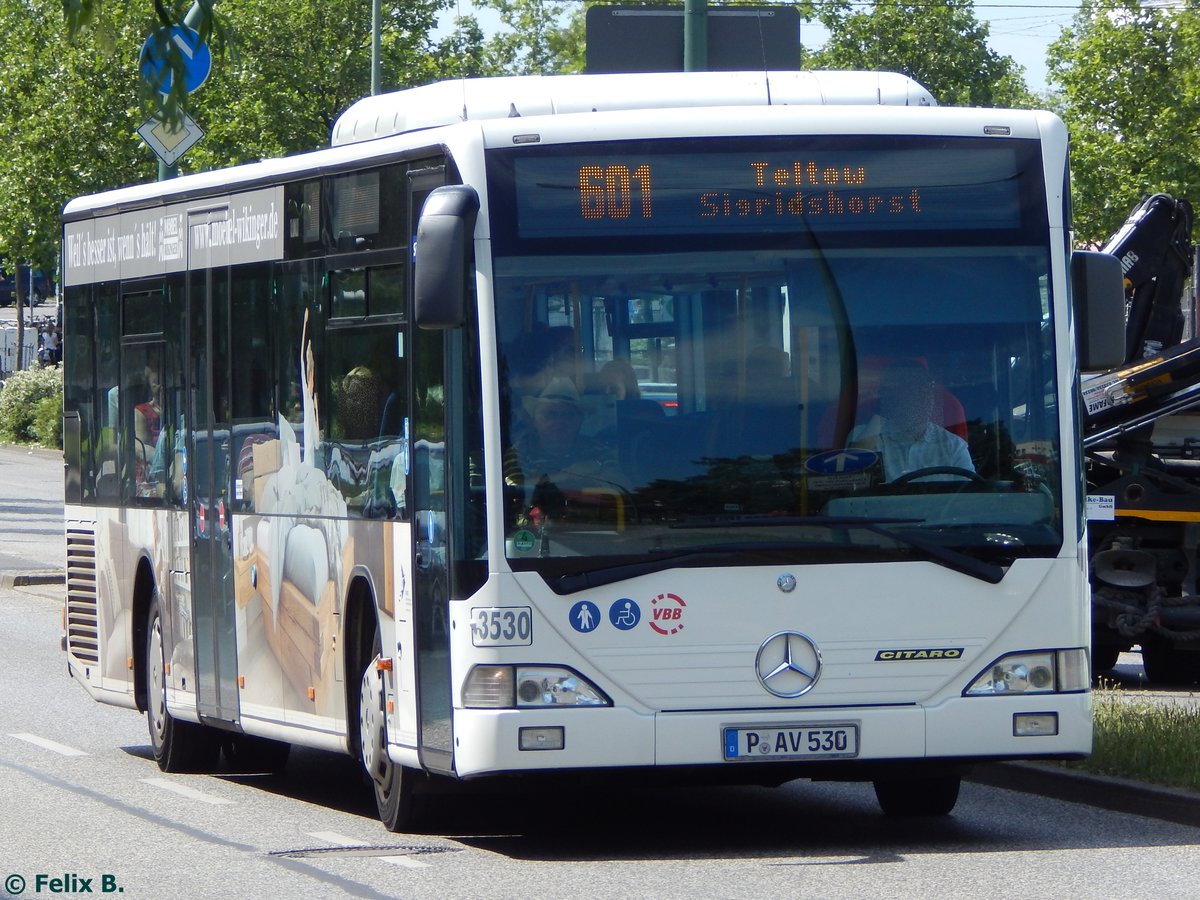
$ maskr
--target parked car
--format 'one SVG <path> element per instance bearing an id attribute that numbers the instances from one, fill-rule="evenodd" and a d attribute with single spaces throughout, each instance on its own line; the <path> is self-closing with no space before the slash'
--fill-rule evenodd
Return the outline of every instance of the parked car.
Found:
<path id="1" fill-rule="evenodd" d="M 34 269 L 32 284 L 32 305 L 39 305 L 54 296 L 54 286 L 50 277 L 45 274 L 42 269 Z M 0 307 L 6 307 L 12 305 L 16 299 L 16 280 L 14 274 L 10 272 L 5 262 L 0 260 Z"/>
<path id="2" fill-rule="evenodd" d="M 641 398 L 655 401 L 661 405 L 666 415 L 675 415 L 678 411 L 678 389 L 676 384 L 657 382 L 640 383 Z"/>
<path id="3" fill-rule="evenodd" d="M 0 266 L 0 307 L 6 307 L 12 305 L 15 301 L 15 278 Z"/>

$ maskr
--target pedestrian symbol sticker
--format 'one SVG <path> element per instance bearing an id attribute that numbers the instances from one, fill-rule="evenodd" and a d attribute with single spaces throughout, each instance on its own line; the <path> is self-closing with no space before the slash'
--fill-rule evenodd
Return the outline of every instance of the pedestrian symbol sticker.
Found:
<path id="1" fill-rule="evenodd" d="M 600 623 L 600 611 L 598 606 L 590 601 L 582 600 L 573 605 L 569 613 L 570 623 L 575 630 L 582 633 L 589 633 L 595 630 Z"/>
<path id="2" fill-rule="evenodd" d="M 624 598 L 613 603 L 609 612 L 610 622 L 617 628 L 624 631 L 632 630 L 639 624 L 641 617 L 640 606 L 632 599 Z"/>

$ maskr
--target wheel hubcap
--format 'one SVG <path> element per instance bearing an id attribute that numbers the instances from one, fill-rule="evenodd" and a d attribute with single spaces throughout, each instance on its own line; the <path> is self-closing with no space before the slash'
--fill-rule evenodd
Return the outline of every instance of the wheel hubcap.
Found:
<path id="1" fill-rule="evenodd" d="M 149 671 L 149 694 L 147 698 L 152 734 L 157 745 L 161 745 L 164 737 L 166 716 L 165 705 L 165 687 L 163 675 L 163 665 L 161 620 L 155 619 L 152 627 L 150 645 L 147 663 Z"/>
<path id="2" fill-rule="evenodd" d="M 363 764 L 367 772 L 376 784 L 383 787 L 390 781 L 391 763 L 386 751 L 385 740 L 386 726 L 383 709 L 382 677 L 375 665 L 378 656 L 363 671 L 360 695 L 360 740 Z"/>

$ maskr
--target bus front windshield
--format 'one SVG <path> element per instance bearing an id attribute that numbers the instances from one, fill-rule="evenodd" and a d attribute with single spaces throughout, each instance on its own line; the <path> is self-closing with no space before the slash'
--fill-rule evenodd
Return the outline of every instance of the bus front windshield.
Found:
<path id="1" fill-rule="evenodd" d="M 493 240 L 507 556 L 514 569 L 540 571 L 562 593 L 670 566 L 847 563 L 927 559 L 994 582 L 1017 557 L 1055 555 L 1062 539 L 1055 360 L 1049 298 L 1049 241 L 1040 163 L 1034 149 L 1012 141 L 998 160 L 978 164 L 974 145 L 962 139 L 939 144 L 940 159 L 916 173 L 905 165 L 910 146 L 880 141 L 833 174 L 839 190 L 803 190 L 778 183 L 829 172 L 820 154 L 848 153 L 835 146 L 745 148 L 727 141 L 682 148 L 678 144 L 552 148 L 530 157 L 506 151 L 490 161 L 493 235 L 507 226 L 510 237 Z M 685 149 L 700 161 L 704 184 L 669 180 Z M 881 221 L 868 219 L 873 196 L 886 206 L 899 196 L 909 208 Z M 847 188 L 852 174 L 867 182 L 878 173 L 891 186 Z M 1014 195 L 989 194 L 1000 166 Z M 937 205 L 946 184 L 961 192 L 952 208 Z M 1012 207 L 985 213 L 971 205 L 984 201 Z M 542 204 L 532 191 L 563 186 Z M 974 199 L 967 178 L 989 185 Z M 722 169 L 746 173 L 744 188 Z"/>

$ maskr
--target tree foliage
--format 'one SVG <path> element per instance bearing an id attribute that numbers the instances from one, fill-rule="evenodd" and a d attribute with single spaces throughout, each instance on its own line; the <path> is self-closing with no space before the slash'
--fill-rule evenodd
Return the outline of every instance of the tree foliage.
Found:
<path id="1" fill-rule="evenodd" d="M 488 42 L 487 49 L 492 65 L 505 74 L 537 74 L 582 71 L 584 38 L 582 26 L 583 4 L 576 4 L 573 11 L 564 10 L 564 5 L 553 0 L 483 0 L 483 4 L 499 13 L 503 27 Z"/>
<path id="2" fill-rule="evenodd" d="M 0 253 L 51 268 L 58 237 L 57 210 L 69 196 L 154 178 L 155 160 L 134 132 L 156 106 L 138 94 L 137 49 L 154 28 L 186 20 L 215 42 L 217 53 L 209 83 L 186 100 L 186 108 L 208 134 L 182 161 L 186 172 L 322 146 L 337 115 L 368 90 L 370 45 L 368 0 L 0 0 L 0 48 L 7 63 L 0 75 L 0 125 L 12 136 L 0 174 Z M 1141 195 L 1158 189 L 1193 197 L 1199 181 L 1195 122 L 1200 120 L 1200 42 L 1196 0 L 1168 10 L 1132 0 L 1086 0 L 1074 23 L 1051 49 L 1051 75 L 1063 89 L 1056 101 L 1072 132 L 1077 229 L 1082 237 L 1098 241 L 1112 231 Z M 987 47 L 989 28 L 977 20 L 970 0 L 880 0 L 869 7 L 847 0 L 802 0 L 802 12 L 816 17 L 830 33 L 826 44 L 801 60 L 805 68 L 863 68 L 902 71 L 924 84 L 943 105 L 1044 106 L 1025 86 L 1021 66 Z M 449 77 L 583 71 L 585 5 L 581 0 L 477 0 L 499 16 L 500 27 L 486 32 L 475 15 L 457 16 L 451 29 L 436 30 L 437 16 L 453 7 L 448 0 L 384 0 L 383 76 L 388 90 Z"/>
<path id="3" fill-rule="evenodd" d="M 7 138 L 0 167 L 0 256 L 53 271 L 57 265 L 61 208 L 71 197 L 155 179 L 158 162 L 136 131 L 160 106 L 159 96 L 147 89 L 139 74 L 139 51 L 147 37 L 166 22 L 181 22 L 195 4 L 145 0 L 0 0 L 0 126 Z M 220 0 L 220 19 L 207 0 L 197 6 L 208 34 L 228 37 L 217 49 L 209 81 L 187 99 L 187 111 L 208 134 L 180 164 L 181 171 L 194 171 L 327 146 L 334 118 L 370 90 L 370 6 L 361 0 Z M 388 89 L 408 86 L 459 73 L 458 59 L 446 59 L 429 37 L 445 0 L 384 0 L 383 80 Z"/>
<path id="4" fill-rule="evenodd" d="M 1200 201 L 1200 133 L 1200 13 L 1193 1 L 1173 9 L 1145 6 L 1136 1 L 1086 0 L 1071 26 L 1049 50 L 1049 73 L 1061 86 L 1060 111 L 1072 134 L 1072 166 L 1076 232 L 1083 241 L 1100 242 L 1114 232 L 1143 195 L 1161 191 Z"/>
<path id="5" fill-rule="evenodd" d="M 87 37 L 71 43 L 63 33 L 61 14 L 53 0 L 0 0 L 0 55 L 7 61 L 0 74 L 0 127 L 8 137 L 0 173 L 0 255 L 33 262 L 53 271 L 59 238 L 58 215 L 64 202 L 72 195 L 137 180 L 151 173 L 140 139 L 128 125 L 137 110 L 136 74 L 113 51 L 119 44 L 132 44 L 148 25 L 143 2 L 108 0 L 103 15 L 113 17 L 102 41 Z M 131 3 L 136 3 L 137 14 L 130 14 Z"/>
<path id="6" fill-rule="evenodd" d="M 233 163 L 305 151 L 327 145 L 335 119 L 354 102 L 370 92 L 371 38 L 370 3 L 356 0 L 220 0 L 220 12 L 226 23 L 228 52 L 215 62 L 210 79 L 188 99 L 188 112 L 207 132 L 205 139 L 184 157 L 186 170 L 204 170 Z M 446 77 L 429 38 L 442 0 L 384 0 L 381 55 L 382 83 L 388 91 Z"/>
<path id="7" fill-rule="evenodd" d="M 61 5 L 53 0 L 0 0 L 0 57 L 6 61 L 0 69 L 0 130 L 6 137 L 0 174 L 0 255 L 14 263 L 30 263 L 51 272 L 55 271 L 60 237 L 59 214 L 66 200 L 78 194 L 152 177 L 153 168 L 135 132 L 138 89 L 134 69 L 128 59 L 150 28 L 154 17 L 143 0 L 110 0 L 92 16 L 97 27 L 72 42 L 63 29 Z M 25 302 L 26 279 L 18 279 L 18 301 Z M 19 318 L 19 334 L 23 338 L 23 318 Z"/>
<path id="8" fill-rule="evenodd" d="M 816 6 L 818 18 L 831 34 L 825 45 L 806 60 L 805 68 L 890 70 L 909 75 L 925 86 L 942 105 L 997 107 L 1030 107 L 1037 103 L 1025 84 L 1023 69 L 1009 57 L 1000 55 L 987 46 L 989 27 L 976 19 L 972 0 L 942 0 L 936 4 L 914 0 L 881 0 L 866 8 L 849 0 L 820 0 Z"/>

